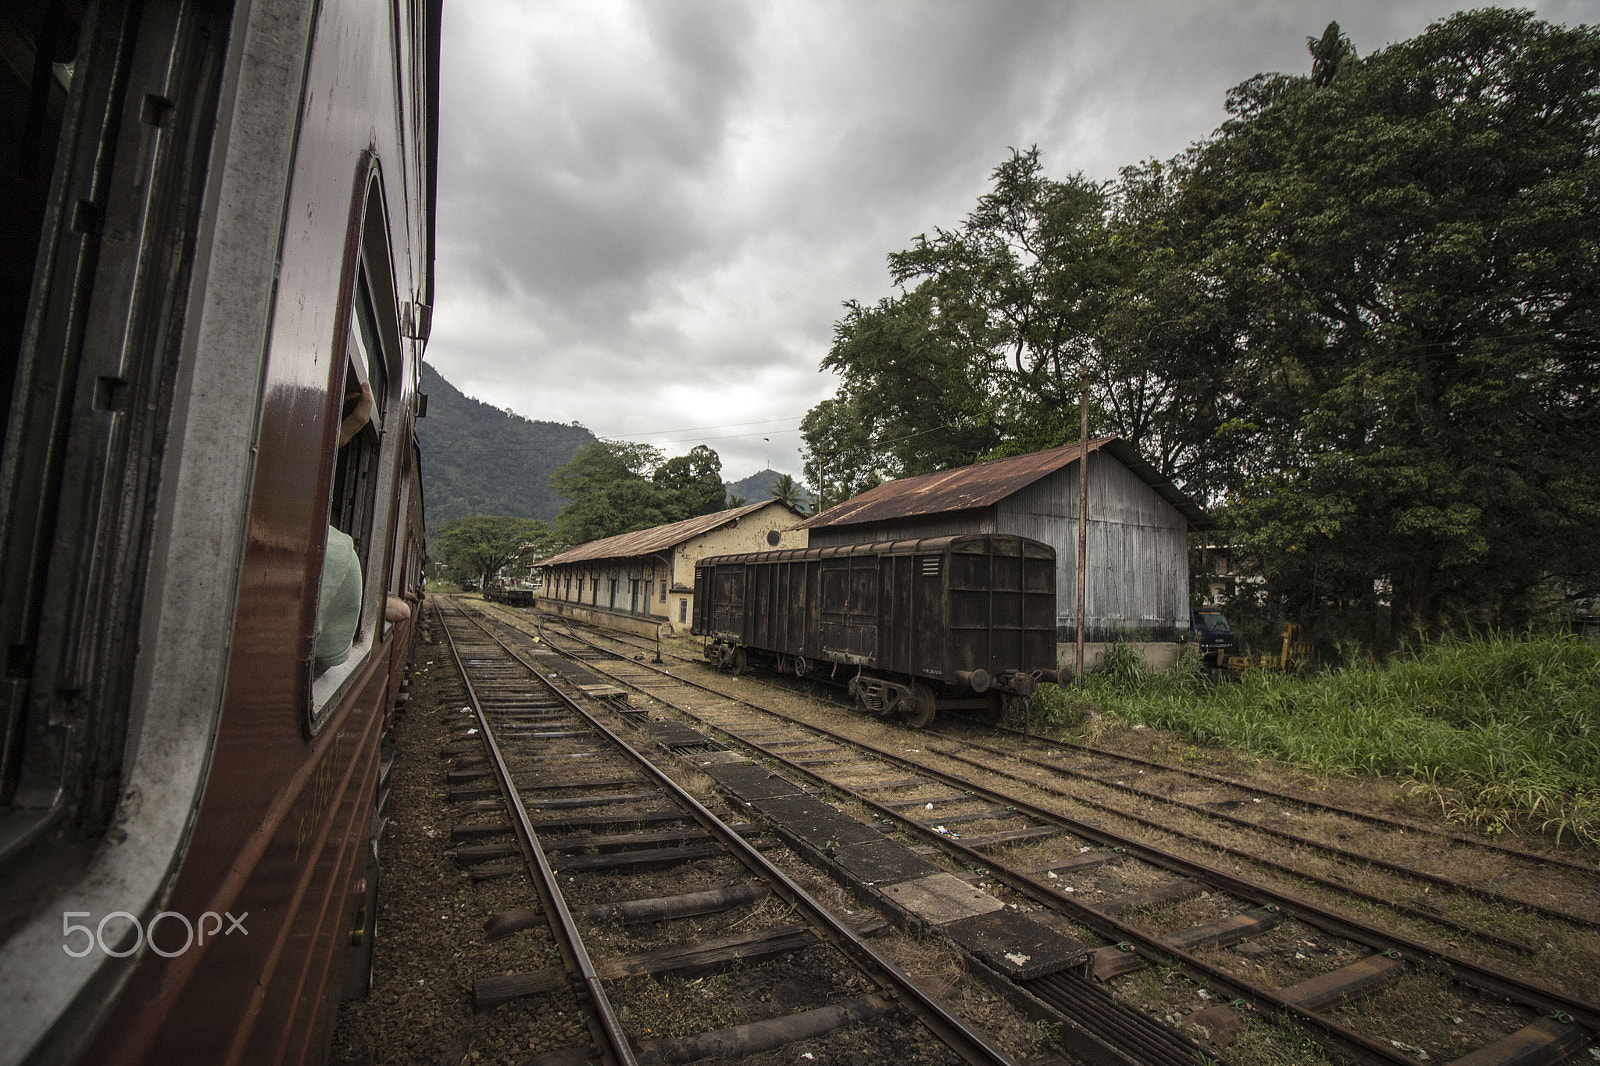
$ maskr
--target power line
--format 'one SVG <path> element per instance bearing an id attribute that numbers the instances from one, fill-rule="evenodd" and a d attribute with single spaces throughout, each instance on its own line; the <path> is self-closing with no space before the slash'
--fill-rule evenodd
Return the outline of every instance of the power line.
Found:
<path id="1" fill-rule="evenodd" d="M 800 433 L 800 428 L 789 430 L 756 431 L 748 433 L 696 438 L 688 438 L 651 442 L 655 445 L 672 445 L 686 443 L 695 443 L 704 441 L 734 439 L 749 437 L 761 436 L 765 439 L 764 434 L 776 435 L 790 433 Z"/>
<path id="2" fill-rule="evenodd" d="M 755 425 L 767 425 L 789 421 L 799 421 L 804 415 L 773 419 L 748 421 L 722 425 L 699 427 L 686 427 L 664 430 L 615 435 L 612 439 L 623 439 L 633 437 L 641 437 L 682 432 L 695 432 L 705 430 L 713 430 Z M 755 434 L 739 434 L 731 436 L 750 435 Z M 725 439 L 723 438 L 700 438 L 704 439 Z"/>

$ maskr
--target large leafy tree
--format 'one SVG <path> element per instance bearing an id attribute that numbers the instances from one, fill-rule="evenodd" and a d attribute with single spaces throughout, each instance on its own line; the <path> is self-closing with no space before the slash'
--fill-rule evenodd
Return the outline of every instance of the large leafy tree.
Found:
<path id="1" fill-rule="evenodd" d="M 909 249 L 889 255 L 889 269 L 900 292 L 869 307 L 849 302 L 823 366 L 841 374 L 839 396 L 813 409 L 801 426 L 807 441 L 806 471 L 831 502 L 885 479 L 903 477 L 972 462 L 987 455 L 1016 453 L 1059 444 L 1076 435 L 1080 373 L 1098 357 L 1097 328 L 1120 260 L 1107 221 L 1109 204 L 1106 187 L 1077 175 L 1059 182 L 1044 176 L 1038 150 L 1017 151 L 994 171 L 993 186 L 959 228 L 917 237 Z"/>
<path id="2" fill-rule="evenodd" d="M 548 552 L 552 536 L 550 527 L 542 520 L 500 516 L 477 516 L 458 519 L 442 524 L 435 534 L 433 552 L 447 569 L 458 576 L 479 578 L 484 584 L 501 568 L 518 559 L 537 559 Z"/>
<path id="3" fill-rule="evenodd" d="M 612 440 L 603 440 L 585 446 L 549 479 L 555 493 L 572 501 L 558 515 L 554 528 L 557 539 L 569 546 L 666 523 L 669 519 L 651 475 L 664 459 L 660 451 L 652 446 Z"/>
<path id="4" fill-rule="evenodd" d="M 1356 61 L 1334 27 L 1312 44 L 1313 77 L 1257 76 L 1230 94 L 1231 121 L 1190 159 L 1165 224 L 1173 252 L 1170 277 L 1200 350 L 1223 344 L 1230 350 L 1224 392 L 1234 412 L 1216 424 L 1211 452 L 1226 475 L 1232 526 L 1290 610 L 1335 609 L 1372 598 L 1375 583 L 1391 596 L 1398 626 L 1435 625 L 1445 612 L 1472 611 L 1511 617 L 1524 596 L 1553 574 L 1571 587 L 1594 587 L 1600 499 L 1600 336 L 1596 297 L 1600 278 L 1600 30 L 1555 28 L 1521 12 L 1485 10 L 1456 15 L 1414 39 Z"/>
<path id="5" fill-rule="evenodd" d="M 549 479 L 555 492 L 571 501 L 556 518 L 555 535 L 562 544 L 575 545 L 721 510 L 725 506 L 720 457 L 710 448 L 698 445 L 686 455 L 666 459 L 654 446 L 603 439 L 585 447 Z"/>
<path id="6" fill-rule="evenodd" d="M 1600 322 L 1595 321 L 1600 238 L 1600 29 L 1551 27 L 1528 14 L 1489 9 L 1452 16 L 1417 38 L 1362 58 L 1335 23 L 1308 41 L 1310 75 L 1259 74 L 1230 91 L 1225 127 L 1173 161 L 1128 167 L 1114 185 L 1045 178 L 1036 151 L 1014 152 L 966 222 L 889 257 L 898 293 L 870 308 L 848 303 L 824 366 L 841 374 L 840 391 L 806 416 L 807 474 L 831 503 L 885 480 L 1063 442 L 1075 436 L 1078 373 L 1091 370 L 1093 429 L 1122 434 L 1179 483 L 1226 515 L 1242 555 L 1257 562 L 1279 609 L 1309 620 L 1392 604 L 1397 627 L 1435 626 L 1451 614 L 1514 622 L 1538 591 L 1593 595 L 1600 587 Z"/>
<path id="7" fill-rule="evenodd" d="M 720 458 L 716 451 L 703 445 L 696 445 L 688 454 L 668 459 L 655 470 L 652 480 L 660 496 L 662 509 L 670 522 L 724 510 L 726 488 L 722 480 Z"/>

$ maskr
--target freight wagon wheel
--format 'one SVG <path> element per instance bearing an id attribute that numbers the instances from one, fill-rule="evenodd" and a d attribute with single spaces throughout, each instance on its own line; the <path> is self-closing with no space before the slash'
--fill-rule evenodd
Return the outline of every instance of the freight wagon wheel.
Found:
<path id="1" fill-rule="evenodd" d="M 918 682 L 913 684 L 910 703 L 905 715 L 905 723 L 913 728 L 923 728 L 935 718 L 936 709 L 933 693 L 924 683 Z"/>
<path id="2" fill-rule="evenodd" d="M 746 652 L 744 648 L 738 648 L 733 653 L 728 662 L 728 672 L 735 676 L 743 675 L 748 665 Z"/>

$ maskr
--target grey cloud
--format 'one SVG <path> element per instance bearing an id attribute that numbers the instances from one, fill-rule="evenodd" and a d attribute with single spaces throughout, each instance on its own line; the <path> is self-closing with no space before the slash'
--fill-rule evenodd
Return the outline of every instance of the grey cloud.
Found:
<path id="1" fill-rule="evenodd" d="M 583 422 L 604 436 L 796 416 L 832 390 L 818 368 L 844 299 L 874 300 L 890 291 L 884 257 L 932 227 L 958 225 L 1010 148 L 1040 144 L 1049 173 L 1112 178 L 1120 166 L 1176 153 L 1217 126 L 1226 89 L 1260 71 L 1307 69 L 1304 40 L 1336 17 L 1363 54 L 1416 33 L 1451 10 L 1448 0 L 1345 0 L 1326 9 L 1257 0 L 1086 2 L 662 0 L 471 2 L 446 10 L 437 315 L 429 356 L 446 377 L 484 399 L 535 418 Z M 731 479 L 745 476 L 767 461 L 799 474 L 792 423 L 744 437 L 712 441 Z M 1546 0 L 1535 5 L 1548 18 L 1575 23 L 1590 14 L 1580 0 Z"/>

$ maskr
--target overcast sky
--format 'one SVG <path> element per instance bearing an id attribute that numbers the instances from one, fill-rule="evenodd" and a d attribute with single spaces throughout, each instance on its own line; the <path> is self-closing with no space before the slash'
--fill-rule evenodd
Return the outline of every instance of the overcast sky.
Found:
<path id="1" fill-rule="evenodd" d="M 721 454 L 725 480 L 739 480 L 766 466 L 801 475 L 799 419 L 836 386 L 819 368 L 845 299 L 873 302 L 891 292 L 884 258 L 925 231 L 960 224 L 1011 147 L 1040 146 L 1048 174 L 1112 178 L 1123 164 L 1174 155 L 1221 124 L 1225 90 L 1260 71 L 1308 72 L 1307 40 L 1335 18 L 1362 55 L 1415 35 L 1462 5 L 1424 0 L 1164 0 L 988 1 L 974 0 L 577 0 L 466 0 L 445 5 L 435 318 L 426 358 L 466 394 L 533 419 L 580 423 L 600 436 L 658 444 L 669 457 L 704 442 Z M 1532 5 L 1542 18 L 1568 24 L 1597 20 L 1596 0 L 1548 0 Z"/>

